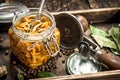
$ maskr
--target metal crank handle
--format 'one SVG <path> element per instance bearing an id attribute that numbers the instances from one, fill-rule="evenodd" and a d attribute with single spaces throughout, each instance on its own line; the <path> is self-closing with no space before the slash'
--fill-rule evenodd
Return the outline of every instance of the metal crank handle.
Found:
<path id="1" fill-rule="evenodd" d="M 104 50 L 98 50 L 98 52 L 97 50 L 95 54 L 97 55 L 98 59 L 98 61 L 105 64 L 111 69 L 120 69 L 120 57 L 116 56 L 111 53 L 108 53 Z"/>

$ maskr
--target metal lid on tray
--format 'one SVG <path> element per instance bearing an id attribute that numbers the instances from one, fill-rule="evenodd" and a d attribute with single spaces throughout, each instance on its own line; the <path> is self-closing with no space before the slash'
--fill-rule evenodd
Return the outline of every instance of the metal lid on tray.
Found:
<path id="1" fill-rule="evenodd" d="M 19 12 L 29 12 L 29 9 L 24 5 L 20 3 L 1 3 L 0 6 L 0 23 L 12 23 L 12 20 L 15 14 L 17 14 Z"/>
<path id="2" fill-rule="evenodd" d="M 93 57 L 91 56 L 85 57 L 80 54 L 81 53 L 76 52 L 72 54 L 68 57 L 68 58 L 66 62 L 66 70 L 67 74 L 79 74 L 94 73 L 102 71 L 101 70 L 101 66 L 99 62 Z"/>
<path id="3" fill-rule="evenodd" d="M 55 17 L 56 21 L 56 26 L 60 31 L 61 37 L 60 38 L 61 42 L 60 40 L 61 46 L 62 47 L 66 49 L 72 49 L 76 48 L 80 40 L 81 42 L 83 39 L 83 29 L 82 25 L 74 15 L 67 13 L 62 13 L 60 14 L 59 14 Z"/>

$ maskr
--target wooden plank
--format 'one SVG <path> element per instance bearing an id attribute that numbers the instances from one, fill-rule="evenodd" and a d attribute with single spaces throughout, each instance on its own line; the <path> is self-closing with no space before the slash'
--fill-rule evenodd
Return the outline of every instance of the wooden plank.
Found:
<path id="1" fill-rule="evenodd" d="M 120 73 L 120 70 L 111 70 L 113 71 L 109 71 L 94 73 L 90 74 L 76 75 L 70 75 L 60 76 L 48 78 L 43 78 L 41 79 L 44 80 L 78 80 L 76 79 L 81 80 L 91 80 L 89 79 L 96 80 L 116 80 L 120 79 L 120 75 L 119 77 Z M 41 78 L 37 78 L 39 79 L 29 79 L 32 80 L 40 80 Z"/>
<path id="2" fill-rule="evenodd" d="M 65 11 L 74 10 L 89 9 L 89 7 L 88 0 L 46 0 L 45 2 L 44 9 L 48 10 L 49 11 L 55 12 L 56 11 Z M 34 7 L 38 8 L 40 4 L 40 0 L 34 0 L 36 1 L 30 0 L 6 0 L 6 2 L 20 2 L 29 7 L 29 8 Z"/>
<path id="3" fill-rule="evenodd" d="M 117 20 L 115 21 L 120 20 L 120 18 L 118 17 L 120 14 L 120 7 L 116 7 L 114 8 L 107 8 L 93 9 L 85 10 L 81 10 L 67 11 L 55 12 L 51 12 L 51 14 L 56 15 L 57 15 L 64 12 L 69 13 L 76 15 L 81 15 L 85 16 L 88 20 L 89 21 L 92 23 L 95 22 L 93 23 L 98 22 L 96 23 L 100 22 L 111 21 L 115 19 L 110 19 L 113 18 L 115 16 L 117 16 L 115 20 Z M 117 14 L 119 15 L 116 15 Z"/>
<path id="4" fill-rule="evenodd" d="M 74 15 L 80 14 L 83 13 L 87 13 L 85 14 L 89 13 L 98 12 L 102 12 L 113 11 L 120 10 L 120 7 L 117 7 L 113 8 L 105 8 L 95 9 L 83 10 L 79 10 L 69 11 L 65 11 L 55 12 L 51 12 L 52 15 L 57 15 L 64 12 L 70 13 Z"/>
<path id="5" fill-rule="evenodd" d="M 89 9 L 88 3 L 87 0 L 51 0 L 53 1 L 47 0 L 46 3 L 46 7 L 48 8 L 45 8 L 49 11 L 55 12 L 58 11 L 63 11 L 76 10 L 81 9 L 79 10 L 84 9 Z M 53 6 L 53 4 L 54 4 L 54 5 Z"/>
<path id="6" fill-rule="evenodd" d="M 28 7 L 39 7 L 40 3 L 39 4 L 40 0 L 34 0 L 36 1 L 30 0 L 7 0 L 5 1 L 9 3 L 12 2 L 19 2 L 27 6 Z"/>
<path id="7" fill-rule="evenodd" d="M 63 12 L 67 12 L 72 14 L 77 15 L 79 14 L 85 16 L 91 23 L 96 22 L 102 22 L 114 20 L 115 19 L 110 19 L 113 18 L 116 13 L 118 13 L 118 11 L 120 11 L 120 7 L 119 6 L 115 7 L 107 8 L 91 9 L 89 9 L 89 5 L 88 1 L 90 0 L 64 0 L 66 1 L 61 0 L 57 0 L 49 1 L 51 0 L 46 0 L 44 8 L 45 9 L 51 12 L 52 12 L 53 15 L 55 15 L 59 14 Z M 7 2 L 18 1 L 22 3 L 31 8 L 32 7 L 39 7 L 39 0 L 34 1 L 36 2 L 31 3 L 31 0 L 25 0 L 27 1 L 21 0 L 6 0 Z M 117 1 L 113 0 L 116 2 L 118 1 L 118 4 L 120 4 L 118 0 Z M 115 20 L 116 22 L 119 18 L 120 20 L 120 18 L 117 17 L 117 20 Z M 108 3 L 103 3 L 106 4 Z M 91 3 L 90 5 L 92 5 Z M 120 12 L 119 13 L 120 16 Z"/>
<path id="8" fill-rule="evenodd" d="M 90 8 L 94 9 L 99 8 L 106 8 L 115 7 L 119 7 L 120 5 L 120 0 L 88 0 L 90 7 Z"/>
<path id="9" fill-rule="evenodd" d="M 46 0 L 45 3 L 44 9 L 48 9 L 46 10 L 54 12 L 57 11 L 67 11 L 78 10 L 82 10 L 85 9 L 83 10 L 90 9 L 103 8 L 118 7 L 120 6 L 120 0 L 108 0 L 110 1 L 106 0 L 51 0 L 53 1 L 49 0 Z M 40 4 L 40 0 L 35 0 L 34 2 L 31 0 L 6 0 L 6 2 L 17 2 L 15 1 L 20 2 L 27 6 L 31 8 L 32 7 L 37 7 L 38 8 Z"/>

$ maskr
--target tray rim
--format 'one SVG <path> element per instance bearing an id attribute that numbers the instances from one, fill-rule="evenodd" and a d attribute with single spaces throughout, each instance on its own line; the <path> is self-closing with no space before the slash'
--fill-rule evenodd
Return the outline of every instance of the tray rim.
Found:
<path id="1" fill-rule="evenodd" d="M 53 16 L 54 14 L 54 16 L 64 12 L 73 14 L 74 15 L 80 14 L 83 13 L 88 13 L 99 12 L 112 11 L 120 10 L 120 7 L 114 7 L 110 8 L 104 8 L 92 9 L 79 10 L 67 11 L 54 12 L 50 12 Z"/>
<path id="2" fill-rule="evenodd" d="M 85 80 L 94 79 L 98 78 L 96 79 L 99 80 L 104 79 L 104 78 L 101 77 L 105 77 L 105 79 L 105 80 L 106 80 L 107 77 L 112 78 L 114 75 L 114 78 L 116 74 L 117 75 L 119 76 L 120 75 L 120 70 L 109 70 L 111 71 L 106 71 L 94 73 L 85 74 L 77 75 L 71 75 L 59 76 L 47 78 L 43 78 L 29 79 L 32 80 L 38 80 L 42 79 L 43 80 L 59 80 L 57 79 L 62 80 L 70 80 L 74 79 L 72 80 L 79 79 L 87 79 Z M 100 78 L 102 79 L 97 79 Z M 110 80 L 109 78 L 108 80 Z M 116 80 L 117 80 L 117 79 L 116 78 Z M 119 77 L 119 78 L 120 78 L 120 77 Z"/>

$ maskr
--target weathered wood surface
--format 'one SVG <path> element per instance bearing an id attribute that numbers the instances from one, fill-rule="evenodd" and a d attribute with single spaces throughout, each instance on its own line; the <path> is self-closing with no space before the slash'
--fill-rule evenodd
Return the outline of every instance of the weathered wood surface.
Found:
<path id="1" fill-rule="evenodd" d="M 90 9 L 103 8 L 118 7 L 120 6 L 120 0 L 46 0 L 44 8 L 48 10 L 49 11 L 54 12 L 61 11 L 65 11 L 80 10 Z M 29 7 L 39 7 L 40 3 L 40 0 L 33 0 L 35 1 L 31 0 L 6 0 L 6 2 L 11 2 L 15 1 L 13 2 L 17 1 L 22 3 Z"/>
<path id="2" fill-rule="evenodd" d="M 108 8 L 96 9 L 82 10 L 68 11 L 65 12 L 69 13 L 76 15 L 81 15 L 85 16 L 88 20 L 88 21 L 92 23 L 99 22 L 112 21 L 120 21 L 120 16 L 119 18 L 120 14 L 120 7 L 116 8 Z M 64 12 L 65 11 L 60 11 L 62 12 L 51 12 L 51 14 L 56 15 Z"/>
<path id="3" fill-rule="evenodd" d="M 120 70 L 111 70 L 113 71 L 108 71 L 96 73 L 89 74 L 77 75 L 72 75 L 60 76 L 48 78 L 41 78 L 43 80 L 119 80 L 120 78 L 119 74 L 120 76 Z M 37 79 L 29 79 L 32 80 L 40 80 L 40 78 Z"/>
<path id="4" fill-rule="evenodd" d="M 107 20 L 114 20 L 113 16 L 114 17 L 115 17 L 114 15 L 118 14 L 116 15 L 120 16 L 120 11 L 118 13 L 118 10 L 120 10 L 120 4 L 120 0 L 51 0 L 53 1 L 49 0 L 46 0 L 44 7 L 44 9 L 48 10 L 49 11 L 54 13 L 52 14 L 58 14 L 62 12 L 67 11 L 69 13 L 76 14 L 80 14 L 86 17 L 89 21 L 96 22 L 103 22 L 103 21 L 105 22 Z M 38 9 L 40 1 L 41 0 L 33 0 L 35 1 L 29 0 L 6 0 L 6 2 L 13 2 L 17 1 L 22 3 L 29 7 L 30 8 L 34 8 L 32 7 L 36 8 L 37 7 Z M 84 14 L 84 13 L 88 13 L 89 14 Z M 117 17 L 117 19 L 120 19 L 120 18 Z"/>
<path id="5" fill-rule="evenodd" d="M 7 80 L 14 80 L 15 70 L 14 69 L 10 67 L 10 55 L 9 42 L 9 38 L 7 32 L 8 31 L 0 33 L 0 35 L 3 41 L 0 42 L 0 46 L 3 46 L 1 47 L 0 48 L 0 66 L 3 65 L 7 66 L 7 71 L 8 69 L 7 73 L 8 71 Z"/>
<path id="6" fill-rule="evenodd" d="M 119 7 L 120 5 L 120 0 L 88 0 L 88 1 L 90 4 L 90 8 L 94 9 L 97 8 L 106 8 L 115 7 Z"/>
<path id="7" fill-rule="evenodd" d="M 57 11 L 61 11 L 72 10 L 85 9 L 89 9 L 88 1 L 86 0 L 46 0 L 45 2 L 44 9 L 48 9 L 46 10 L 54 12 Z M 5 0 L 8 2 L 14 2 L 12 1 L 16 2 L 14 1 L 20 2 L 24 4 L 29 7 L 39 7 L 40 3 L 40 0 L 33 0 L 35 1 L 31 0 Z"/>

